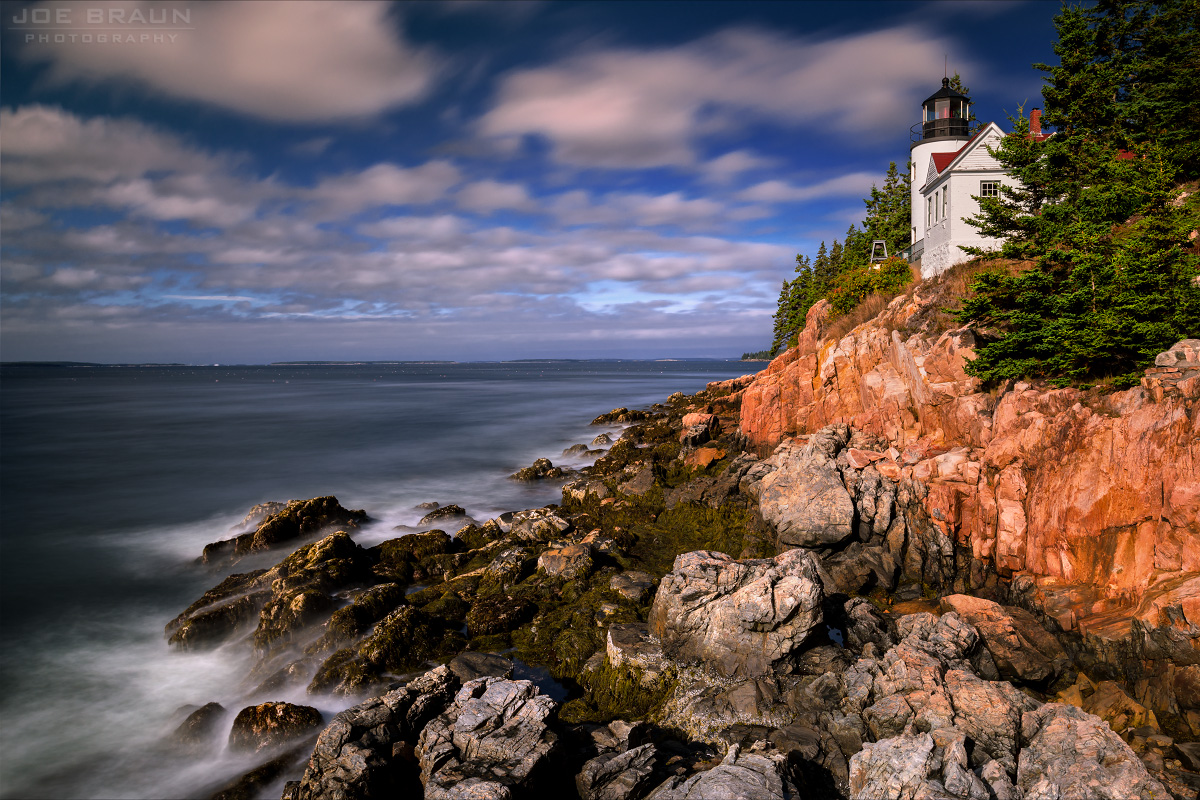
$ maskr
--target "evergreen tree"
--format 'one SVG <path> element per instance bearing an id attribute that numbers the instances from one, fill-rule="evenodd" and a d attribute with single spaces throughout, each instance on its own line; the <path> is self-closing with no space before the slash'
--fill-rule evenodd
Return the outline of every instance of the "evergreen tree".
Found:
<path id="1" fill-rule="evenodd" d="M 882 239 L 886 242 L 889 254 L 896 254 L 911 244 L 911 180 L 907 171 L 900 173 L 894 161 L 890 162 L 882 190 L 872 185 L 870 197 L 864 200 L 868 212 L 864 221 L 865 237 L 870 240 Z"/>
<path id="2" fill-rule="evenodd" d="M 983 200 L 979 216 L 971 220 L 985 235 L 1008 237 L 1004 254 L 1036 259 L 1036 267 L 1016 276 L 985 272 L 973 287 L 978 295 L 964 304 L 960 317 L 1000 336 L 984 344 L 968 371 L 986 379 L 1045 377 L 1060 383 L 1106 376 L 1119 386 L 1134 383 L 1156 354 L 1181 338 L 1200 335 L 1200 291 L 1190 283 L 1200 270 L 1200 260 L 1186 238 L 1200 221 L 1200 201 L 1175 202 L 1177 182 L 1196 172 L 1200 122 L 1196 94 L 1174 94 L 1196 86 L 1196 72 L 1183 67 L 1197 64 L 1200 0 L 1164 0 L 1155 4 L 1102 0 L 1092 7 L 1065 7 L 1056 20 L 1058 66 L 1034 65 L 1048 73 L 1044 120 L 1057 131 L 1045 140 L 1032 139 L 1025 118 L 1015 119 L 1015 131 L 992 152 L 1022 185 L 1004 188 L 1000 198 Z"/>

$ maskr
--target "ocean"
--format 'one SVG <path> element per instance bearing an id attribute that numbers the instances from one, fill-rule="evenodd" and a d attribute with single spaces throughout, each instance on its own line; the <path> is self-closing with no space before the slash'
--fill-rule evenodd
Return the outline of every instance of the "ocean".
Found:
<path id="1" fill-rule="evenodd" d="M 372 520 L 353 535 L 365 547 L 397 535 L 393 527 L 417 524 L 421 502 L 457 503 L 478 520 L 559 500 L 558 484 L 521 484 L 506 477 L 541 456 L 563 466 L 584 466 L 559 454 L 571 444 L 590 442 L 600 431 L 589 420 L 617 406 L 645 407 L 677 391 L 695 393 L 707 383 L 755 371 L 755 365 L 729 361 L 584 361 L 554 362 L 168 367 L 2 366 L 0 378 L 0 798 L 156 798 L 201 796 L 256 765 L 253 759 L 223 753 L 199 759 L 181 757 L 163 744 L 191 707 L 217 700 L 232 714 L 256 701 L 285 700 L 317 706 L 328 719 L 349 701 L 302 694 L 259 697 L 240 684 L 250 662 L 249 646 L 238 642 L 208 652 L 182 653 L 167 649 L 162 626 L 233 569 L 215 573 L 194 563 L 206 543 L 227 537 L 253 504 L 334 494 L 344 507 L 365 509 Z M 236 572 L 277 562 L 288 550 L 237 565 Z"/>

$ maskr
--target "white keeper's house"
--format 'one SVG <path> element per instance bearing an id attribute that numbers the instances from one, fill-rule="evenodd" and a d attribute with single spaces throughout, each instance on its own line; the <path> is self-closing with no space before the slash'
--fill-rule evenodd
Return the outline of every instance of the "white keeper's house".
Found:
<path id="1" fill-rule="evenodd" d="M 968 134 L 970 98 L 950 88 L 949 79 L 943 79 L 941 88 L 922 103 L 922 120 L 912 127 L 911 164 L 911 236 L 910 261 L 920 269 L 922 277 L 928 278 L 971 258 L 958 247 L 964 245 L 990 249 L 999 247 L 1003 240 L 981 236 L 978 230 L 963 220 L 979 213 L 978 197 L 998 196 L 1000 186 L 1014 181 L 987 149 L 997 147 L 1005 133 L 993 122 L 983 125 L 972 135 Z M 1031 135 L 1040 136 L 1040 110 L 1034 108 L 1030 115 Z"/>

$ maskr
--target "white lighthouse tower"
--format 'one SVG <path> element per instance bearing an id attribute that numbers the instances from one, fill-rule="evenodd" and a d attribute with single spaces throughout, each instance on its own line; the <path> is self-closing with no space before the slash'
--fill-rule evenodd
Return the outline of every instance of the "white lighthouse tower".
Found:
<path id="1" fill-rule="evenodd" d="M 923 235 L 925 228 L 925 202 L 920 191 L 925 183 L 931 157 L 936 153 L 953 153 L 961 149 L 968 140 L 970 98 L 952 89 L 948 78 L 943 78 L 941 89 L 922 102 L 922 120 L 912 127 L 910 154 L 911 172 L 911 224 L 912 258 L 918 259 L 924 249 Z"/>

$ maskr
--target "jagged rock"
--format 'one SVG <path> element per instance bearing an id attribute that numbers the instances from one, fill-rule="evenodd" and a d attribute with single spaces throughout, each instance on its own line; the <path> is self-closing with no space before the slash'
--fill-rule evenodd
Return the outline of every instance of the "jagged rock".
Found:
<path id="1" fill-rule="evenodd" d="M 775 529 L 779 547 L 816 547 L 839 543 L 853 534 L 854 504 L 834 460 L 840 448 L 850 436 L 845 425 L 824 428 L 803 446 L 790 440 L 780 445 L 771 457 L 762 462 L 764 475 L 749 487 L 750 493 L 758 499 L 760 513 Z"/>
<path id="2" fill-rule="evenodd" d="M 640 800 L 654 785 L 654 773 L 658 754 L 656 746 L 650 743 L 619 753 L 604 753 L 586 762 L 576 778 L 576 786 L 582 800 Z"/>
<path id="3" fill-rule="evenodd" d="M 831 579 L 832 585 L 825 588 L 831 593 L 858 594 L 879 587 L 888 590 L 894 588 L 897 566 L 890 553 L 882 544 L 868 545 L 858 542 L 851 542 L 846 548 L 823 558 L 822 565 Z"/>
<path id="4" fill-rule="evenodd" d="M 448 667 L 440 666 L 411 681 L 404 687 L 390 691 L 337 714 L 319 736 L 302 779 L 289 785 L 283 796 L 292 800 L 371 800 L 395 795 L 398 785 L 397 760 L 393 759 L 394 748 L 404 742 L 413 743 L 427 722 L 446 707 L 459 683 Z"/>
<path id="5" fill-rule="evenodd" d="M 1053 680 L 1070 666 L 1070 660 L 1057 640 L 1043 628 L 1029 612 L 1019 608 L 1002 606 L 992 601 L 965 595 L 951 595 L 941 599 L 940 604 L 944 610 L 952 610 L 978 630 L 999 671 L 1001 677 L 1035 683 Z"/>
<path id="6" fill-rule="evenodd" d="M 884 652 L 898 641 L 893 622 L 882 615 L 870 602 L 860 597 L 853 597 L 844 604 L 845 622 L 845 646 L 860 652 L 869 643 L 873 643 L 880 652 Z"/>
<path id="7" fill-rule="evenodd" d="M 814 555 L 802 550 L 790 550 L 772 559 L 736 561 L 722 552 L 698 551 L 677 556 L 672 572 L 661 580 L 650 614 L 650 628 L 668 654 L 681 661 L 704 661 L 726 676 L 756 676 L 791 667 L 790 659 L 822 620 L 821 604 L 823 595 Z"/>
<path id="8" fill-rule="evenodd" d="M 332 495 L 305 500 L 294 500 L 264 518 L 254 531 L 229 539 L 211 543 L 205 546 L 200 560 L 204 563 L 216 563 L 239 558 L 253 552 L 266 550 L 278 544 L 331 527 L 354 527 L 368 518 L 363 510 L 344 509 Z"/>
<path id="9" fill-rule="evenodd" d="M 610 588 L 619 595 L 625 599 L 635 603 L 640 603 L 648 593 L 654 589 L 654 580 L 650 574 L 642 571 L 631 570 L 614 575 L 610 581 Z"/>
<path id="10" fill-rule="evenodd" d="M 530 467 L 526 467 L 511 475 L 512 479 L 525 482 L 546 479 L 555 479 L 563 477 L 566 473 L 562 468 L 554 466 L 550 460 L 545 458 L 537 458 Z"/>
<path id="11" fill-rule="evenodd" d="M 525 577 L 533 561 L 528 551 L 523 548 L 516 547 L 503 550 L 485 567 L 485 574 L 501 585 L 506 586 L 519 582 Z"/>
<path id="12" fill-rule="evenodd" d="M 419 610 L 407 604 L 389 613 L 359 645 L 339 650 L 325 660 L 307 689 L 311 693 L 330 691 L 336 694 L 358 694 L 382 682 L 387 673 L 403 674 L 419 668 L 436 653 L 443 637 L 441 623 Z"/>
<path id="13" fill-rule="evenodd" d="M 306 653 L 328 652 L 350 643 L 368 632 L 373 625 L 397 607 L 405 603 L 405 592 L 403 587 L 396 583 L 383 583 L 365 590 L 357 595 L 351 604 L 334 611 L 325 625 L 325 633 L 317 644 L 306 648 Z"/>
<path id="14" fill-rule="evenodd" d="M 311 747 L 311 742 L 303 742 L 255 767 L 210 796 L 208 800 L 254 800 L 263 796 L 265 790 L 282 775 L 303 763 Z"/>
<path id="15" fill-rule="evenodd" d="M 591 424 L 595 425 L 616 424 L 626 424 L 641 421 L 645 419 L 649 416 L 646 412 L 639 410 L 632 410 L 622 407 L 600 415 L 593 420 Z"/>
<path id="16" fill-rule="evenodd" d="M 449 668 L 460 682 L 464 684 L 481 677 L 511 678 L 513 673 L 514 665 L 512 661 L 496 654 L 466 651 L 457 655 L 448 664 Z"/>
<path id="17" fill-rule="evenodd" d="M 415 579 L 420 580 L 425 578 L 432 569 L 422 569 L 422 564 L 428 564 L 431 558 L 453 552 L 455 548 L 454 539 L 444 531 L 437 529 L 418 533 L 414 533 L 387 540 L 371 548 L 369 552 L 376 558 L 376 563 L 371 570 L 380 577 L 405 583 Z"/>
<path id="18" fill-rule="evenodd" d="M 507 532 L 510 537 L 519 541 L 544 543 L 571 529 L 571 523 L 545 508 L 540 508 L 518 512 L 513 515 L 509 524 L 511 529 Z"/>
<path id="19" fill-rule="evenodd" d="M 256 645 L 264 649 L 281 640 L 286 642 L 294 631 L 312 623 L 332 606 L 329 591 L 368 578 L 373 558 L 342 531 L 338 531 L 297 550 L 271 569 L 231 576 L 206 593 L 165 627 L 170 644 L 185 649 L 215 646 L 241 631 L 257 617 L 258 625 L 254 638 Z"/>
<path id="20" fill-rule="evenodd" d="M 607 486 L 601 480 L 579 478 L 568 483 L 562 488 L 562 494 L 564 505 L 570 502 L 583 503 L 591 499 L 598 501 L 608 497 L 610 493 Z"/>
<path id="21" fill-rule="evenodd" d="M 841 672 L 851 663 L 855 660 L 853 653 L 845 648 L 828 645 L 824 645 L 806 650 L 796 658 L 796 672 L 811 675 L 821 675 L 832 672 Z"/>
<path id="22" fill-rule="evenodd" d="M 1196 405 L 1200 397 L 1200 377 L 1195 340 L 1181 342 L 1161 356 L 1136 387 L 1099 392 L 1020 381 L 988 391 L 964 370 L 977 353 L 974 333 L 963 328 L 942 332 L 935 321 L 954 289 L 935 280 L 892 302 L 879 316 L 835 341 L 824 337 L 829 306 L 819 302 L 809 312 L 797 344 L 752 379 L 741 392 L 737 427 L 751 448 L 764 450 L 832 423 L 845 423 L 887 442 L 849 446 L 887 455 L 866 467 L 858 454 L 852 467 L 875 471 L 896 486 L 892 523 L 884 537 L 906 580 L 973 593 L 987 583 L 993 568 L 999 577 L 1034 582 L 1055 605 L 1014 603 L 1049 615 L 1065 630 L 1082 635 L 1086 659 L 1101 662 L 1115 674 L 1140 675 L 1147 683 L 1145 702 L 1159 716 L 1183 705 L 1174 694 L 1168 663 L 1193 663 L 1200 644 L 1200 616 L 1159 602 L 1170 583 L 1200 571 L 1200 467 Z M 864 524 L 868 509 L 855 481 L 850 487 Z M 750 486 L 771 468 L 763 466 L 742 481 Z M 880 530 L 878 514 L 871 522 L 872 537 Z"/>
<path id="23" fill-rule="evenodd" d="M 654 488 L 654 477 L 653 468 L 649 465 L 644 465 L 639 467 L 632 477 L 619 485 L 618 490 L 622 493 L 628 495 L 643 496 Z"/>
<path id="24" fill-rule="evenodd" d="M 949 729 L 938 729 L 928 733 L 899 735 L 879 742 L 865 744 L 860 752 L 851 757 L 849 768 L 849 787 L 851 800 L 871 800 L 887 798 L 898 800 L 915 800 L 922 797 L 931 800 L 949 800 L 956 797 L 965 800 L 990 800 L 991 796 L 986 785 L 968 767 L 963 734 Z"/>
<path id="25" fill-rule="evenodd" d="M 1109 800 L 1169 798 L 1166 789 L 1147 772 L 1146 768 L 1124 741 L 1102 720 L 1070 705 L 1051 702 L 1022 716 L 1022 738 L 1027 744 L 1020 752 L 1016 784 L 1024 793 L 1024 800 L 1054 800 L 1058 798 L 1081 797 Z"/>
<path id="26" fill-rule="evenodd" d="M 1158 729 L 1158 721 L 1154 713 L 1128 696 L 1117 683 L 1110 681 L 1102 681 L 1097 684 L 1095 689 L 1082 705 L 1082 709 L 1106 721 L 1115 732 L 1123 732 L 1128 728 L 1140 728 L 1146 725 Z"/>
<path id="27" fill-rule="evenodd" d="M 266 518 L 283 510 L 286 504 L 278 501 L 270 501 L 257 504 L 251 508 L 238 526 L 242 528 L 256 527 Z"/>
<path id="28" fill-rule="evenodd" d="M 557 747 L 557 736 L 549 728 L 546 721 L 557 705 L 528 681 L 514 681 L 488 677 L 475 680 L 464 685 L 446 711 L 429 722 L 421 734 L 416 748 L 426 800 L 443 800 L 462 796 L 460 787 L 470 780 L 473 793 L 486 790 L 500 797 L 503 791 L 534 791 L 541 775 L 552 769 L 550 760 Z"/>
<path id="29" fill-rule="evenodd" d="M 536 605 L 527 598 L 513 596 L 501 593 L 497 593 L 476 598 L 466 615 L 466 624 L 470 636 L 486 636 L 514 630 L 527 621 L 536 610 Z"/>
<path id="30" fill-rule="evenodd" d="M 258 751 L 286 744 L 315 732 L 322 726 L 324 720 L 318 710 L 309 706 L 301 706 L 283 702 L 270 702 L 243 708 L 235 718 L 229 737 L 229 748 L 235 751 Z"/>
<path id="31" fill-rule="evenodd" d="M 685 779 L 681 777 L 671 778 L 649 795 L 647 800 L 699 800 L 703 798 L 727 800 L 799 800 L 800 793 L 786 776 L 786 758 L 780 754 L 743 754 L 739 745 L 731 745 L 720 765 Z"/>
<path id="32" fill-rule="evenodd" d="M 592 440 L 591 446 L 595 448 L 606 447 L 611 446 L 613 442 L 612 438 L 607 433 L 601 433 Z"/>
<path id="33" fill-rule="evenodd" d="M 226 712 L 225 708 L 216 702 L 210 702 L 191 712 L 172 734 L 172 739 L 181 744 L 189 746 L 203 745 L 213 739 L 222 720 L 225 716 Z"/>
<path id="34" fill-rule="evenodd" d="M 420 526 L 430 525 L 442 520 L 455 520 L 467 517 L 465 509 L 456 504 L 449 504 L 434 509 L 422 517 L 418 524 Z"/>
<path id="35" fill-rule="evenodd" d="M 945 676 L 945 685 L 955 711 L 955 726 L 975 742 L 978 764 L 984 761 L 983 754 L 1000 764 L 1011 775 L 1016 775 L 1016 759 L 1020 741 L 1021 718 L 1023 709 L 1006 689 L 1008 685 L 983 680 L 971 673 L 960 670 L 948 670 Z"/>
<path id="36" fill-rule="evenodd" d="M 872 705 L 863 710 L 862 717 L 872 737 L 877 741 L 897 736 L 904 732 L 914 715 L 912 708 L 901 695 L 889 695 L 882 698 Z"/>
<path id="37" fill-rule="evenodd" d="M 591 547 L 581 543 L 568 545 L 564 547 L 547 549 L 538 557 L 538 568 L 552 576 L 570 580 L 585 576 L 591 572 L 594 560 Z"/>

